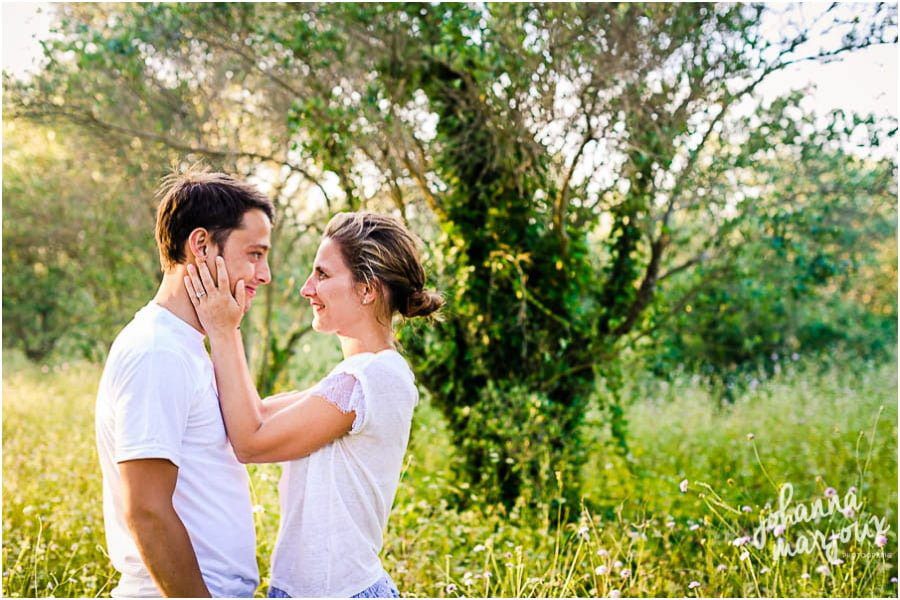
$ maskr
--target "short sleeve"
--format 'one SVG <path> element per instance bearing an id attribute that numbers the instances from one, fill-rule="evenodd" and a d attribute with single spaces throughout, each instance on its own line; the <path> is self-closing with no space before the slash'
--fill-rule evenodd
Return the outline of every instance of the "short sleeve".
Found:
<path id="1" fill-rule="evenodd" d="M 357 378 L 347 372 L 339 372 L 330 375 L 321 381 L 317 387 L 316 394 L 321 396 L 333 404 L 343 413 L 355 412 L 355 417 L 349 433 L 354 434 L 358 433 L 365 423 L 366 409 L 366 404 L 362 386 Z"/>
<path id="2" fill-rule="evenodd" d="M 117 377 L 115 402 L 115 447 L 114 454 L 116 462 L 152 458 L 163 458 L 180 467 L 182 442 L 194 393 L 193 375 L 184 359 L 173 352 L 156 350 L 142 354 L 127 363 Z"/>

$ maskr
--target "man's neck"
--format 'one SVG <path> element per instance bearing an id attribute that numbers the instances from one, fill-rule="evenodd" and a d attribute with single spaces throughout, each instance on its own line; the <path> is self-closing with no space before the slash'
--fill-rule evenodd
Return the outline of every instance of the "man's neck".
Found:
<path id="1" fill-rule="evenodd" d="M 183 278 L 187 275 L 184 265 L 179 265 L 164 274 L 162 282 L 154 298 L 154 302 L 166 309 L 201 333 L 206 334 L 200 322 L 184 284 Z"/>

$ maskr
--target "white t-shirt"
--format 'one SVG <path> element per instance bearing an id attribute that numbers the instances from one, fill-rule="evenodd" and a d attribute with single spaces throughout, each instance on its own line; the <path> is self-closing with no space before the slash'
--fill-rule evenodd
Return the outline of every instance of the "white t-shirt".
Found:
<path id="1" fill-rule="evenodd" d="M 383 535 L 399 481 L 414 408 L 419 400 L 413 374 L 400 354 L 391 349 L 377 353 L 363 353 L 352 356 L 339 363 L 317 387 L 317 392 L 330 400 L 345 412 L 355 410 L 356 416 L 350 432 L 304 458 L 283 463 L 283 474 L 279 486 L 281 510 L 280 528 L 273 557 L 271 585 L 295 597 L 348 597 L 367 589 L 381 578 L 383 571 L 379 557 Z"/>
<path id="2" fill-rule="evenodd" d="M 133 597 L 161 596 L 140 556 L 124 517 L 123 494 L 117 463 L 135 459 L 166 458 L 179 468 L 172 502 L 189 535 L 204 580 L 212 596 L 252 597 L 259 581 L 255 552 L 255 536 L 246 468 L 238 462 L 227 438 L 217 399 L 213 367 L 204 345 L 204 335 L 153 301 L 138 312 L 113 343 L 102 376 L 97 398 L 95 424 L 98 450 L 103 476 L 103 505 L 107 544 L 112 563 L 123 576 L 111 595 Z"/>

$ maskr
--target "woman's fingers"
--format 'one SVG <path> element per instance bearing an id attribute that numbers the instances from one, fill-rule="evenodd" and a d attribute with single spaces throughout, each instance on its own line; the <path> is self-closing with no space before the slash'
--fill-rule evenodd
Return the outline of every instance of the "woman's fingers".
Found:
<path id="1" fill-rule="evenodd" d="M 224 258 L 220 256 L 215 257 L 217 271 L 218 287 L 219 290 L 231 290 L 228 274 L 225 265 Z"/>
<path id="2" fill-rule="evenodd" d="M 237 303 L 241 309 L 242 313 L 246 311 L 246 295 L 245 284 L 243 280 L 239 280 L 236 286 L 235 293 L 235 299 Z M 224 289 L 228 289 L 227 284 L 227 275 L 226 277 L 226 288 Z M 224 271 L 224 266 L 220 269 Z"/>
<path id="3" fill-rule="evenodd" d="M 187 267 L 188 275 L 194 290 L 193 297 L 194 300 L 199 300 L 208 293 L 198 274 L 197 268 L 189 264 Z"/>
<path id="4" fill-rule="evenodd" d="M 203 261 L 198 260 L 197 269 L 206 292 L 211 293 L 223 289 L 216 285 L 212 277 L 211 273 L 207 264 Z M 217 270 L 222 271 L 224 270 L 224 263 L 218 263 L 218 256 L 217 258 Z M 230 288 L 226 287 L 224 289 L 227 290 Z"/>
<path id="5" fill-rule="evenodd" d="M 184 276 L 184 283 L 188 293 L 190 299 L 195 308 L 199 305 L 199 300 L 196 294 L 195 288 L 189 276 Z"/>

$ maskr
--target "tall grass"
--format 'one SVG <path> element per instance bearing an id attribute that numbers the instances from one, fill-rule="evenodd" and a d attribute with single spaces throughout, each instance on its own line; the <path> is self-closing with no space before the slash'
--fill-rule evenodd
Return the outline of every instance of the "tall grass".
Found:
<path id="1" fill-rule="evenodd" d="M 385 540 L 384 563 L 405 596 L 534 596 L 896 596 L 897 564 L 897 378 L 895 365 L 836 361 L 825 368 L 800 362 L 722 408 L 701 382 L 685 374 L 667 383 L 635 380 L 631 392 L 636 399 L 627 411 L 631 434 L 629 455 L 613 451 L 600 414 L 592 415 L 595 447 L 585 471 L 585 500 L 572 521 L 550 506 L 505 510 L 497 505 L 458 509 L 446 499 L 468 493 L 450 474 L 453 455 L 441 417 L 426 401 L 417 410 L 407 462 Z M 3 382 L 3 593 L 7 596 L 97 596 L 107 594 L 116 581 L 104 550 L 99 473 L 93 437 L 93 402 L 100 368 L 83 364 L 42 368 L 6 357 Z M 808 530 L 833 530 L 870 515 L 886 517 L 891 527 L 884 549 L 867 540 L 840 545 L 842 564 L 828 564 L 821 552 L 774 560 L 770 550 L 735 545 L 777 501 L 780 483 L 793 483 L 795 502 L 808 502 L 834 487 L 840 494 L 855 485 L 866 505 L 852 520 L 840 515 L 803 525 Z M 260 567 L 265 585 L 277 524 L 277 465 L 251 467 Z"/>

